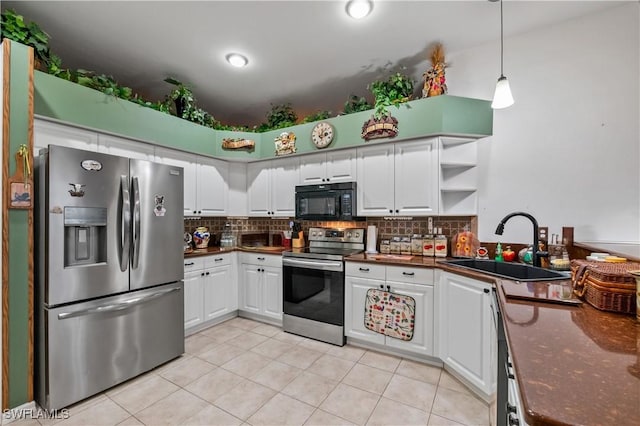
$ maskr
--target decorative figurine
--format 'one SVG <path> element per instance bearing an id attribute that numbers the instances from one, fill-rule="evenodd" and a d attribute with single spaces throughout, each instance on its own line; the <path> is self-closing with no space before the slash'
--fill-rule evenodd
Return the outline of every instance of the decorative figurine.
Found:
<path id="1" fill-rule="evenodd" d="M 422 91 L 422 96 L 423 98 L 441 95 L 447 93 L 447 88 L 445 74 L 446 65 L 445 61 L 443 45 L 440 43 L 436 43 L 433 47 L 430 54 L 430 59 L 433 66 L 423 74 L 424 84 Z"/>
<path id="2" fill-rule="evenodd" d="M 282 132 L 279 136 L 275 138 L 275 152 L 276 156 L 286 155 L 295 153 L 297 149 L 295 145 L 296 139 L 296 135 L 292 132 Z"/>
<path id="3" fill-rule="evenodd" d="M 210 234 L 207 227 L 198 227 L 193 234 L 193 240 L 197 249 L 207 249 L 210 237 Z"/>

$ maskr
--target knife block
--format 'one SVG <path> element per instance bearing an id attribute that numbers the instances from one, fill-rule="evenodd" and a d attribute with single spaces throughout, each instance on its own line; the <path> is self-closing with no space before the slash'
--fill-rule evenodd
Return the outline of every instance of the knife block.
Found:
<path id="1" fill-rule="evenodd" d="M 302 231 L 300 231 L 297 239 L 292 239 L 292 247 L 295 248 L 301 248 L 305 247 L 305 244 L 304 235 Z"/>

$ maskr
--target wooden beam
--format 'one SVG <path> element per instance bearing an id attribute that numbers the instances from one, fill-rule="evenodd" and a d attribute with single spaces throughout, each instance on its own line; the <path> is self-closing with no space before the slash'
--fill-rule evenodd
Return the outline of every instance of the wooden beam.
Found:
<path id="1" fill-rule="evenodd" d="M 9 233 L 8 206 L 3 203 L 2 214 L 2 410 L 7 409 L 9 404 L 9 315 Z M 10 58 L 11 44 L 5 40 L 3 44 L 3 103 L 2 129 L 3 133 L 2 144 L 3 155 L 2 168 L 3 199 L 6 200 L 5 191 L 8 191 L 5 185 L 9 178 L 9 163 L 7 159 L 10 158 L 9 132 L 10 92 Z"/>
<path id="2" fill-rule="evenodd" d="M 34 207 L 36 196 L 35 191 L 32 191 L 32 204 L 28 211 L 28 258 L 27 262 L 28 270 L 28 357 L 27 385 L 27 397 L 30 401 L 34 399 L 34 335 Z M 32 48 L 31 53 L 28 57 L 28 120 L 27 141 L 28 151 L 27 155 L 31 166 L 31 170 L 32 188 L 35 181 L 34 170 L 33 145 L 34 135 L 33 131 L 34 124 L 34 53 Z"/>

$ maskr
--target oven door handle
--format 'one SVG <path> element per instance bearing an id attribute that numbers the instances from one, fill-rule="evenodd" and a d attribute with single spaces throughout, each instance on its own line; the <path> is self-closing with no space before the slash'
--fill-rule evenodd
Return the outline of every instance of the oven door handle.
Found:
<path id="1" fill-rule="evenodd" d="M 283 258 L 283 266 L 287 266 L 329 271 L 342 272 L 344 268 L 343 266 L 343 262 L 339 261 L 309 260 L 305 259 Z"/>

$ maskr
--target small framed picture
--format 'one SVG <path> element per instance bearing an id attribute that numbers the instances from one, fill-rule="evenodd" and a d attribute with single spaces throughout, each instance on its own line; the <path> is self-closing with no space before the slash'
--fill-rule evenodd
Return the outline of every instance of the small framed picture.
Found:
<path id="1" fill-rule="evenodd" d="M 15 181 L 10 183 L 10 193 L 9 208 L 19 209 L 22 208 L 27 209 L 32 206 L 32 196 L 33 192 L 31 183 L 19 182 Z"/>

